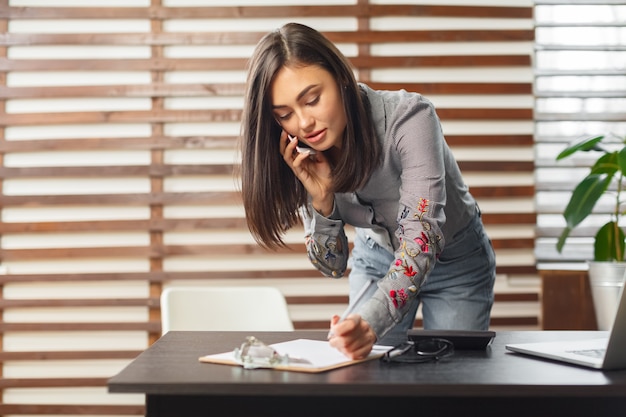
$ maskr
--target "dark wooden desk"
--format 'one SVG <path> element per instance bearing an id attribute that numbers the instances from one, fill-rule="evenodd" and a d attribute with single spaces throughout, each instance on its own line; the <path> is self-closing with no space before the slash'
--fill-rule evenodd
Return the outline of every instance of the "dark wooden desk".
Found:
<path id="1" fill-rule="evenodd" d="M 198 358 L 203 355 L 228 351 L 239 345 L 248 334 L 239 332 L 170 332 L 161 338 L 117 375 L 109 380 L 108 387 L 110 393 L 146 393 L 146 416 L 290 416 L 363 416 L 382 415 L 397 416 L 410 415 L 430 417 L 459 416 L 613 416 L 626 415 L 626 371 L 604 372 L 527 357 L 505 351 L 505 343 L 599 336 L 597 332 L 578 332 L 564 331 L 534 332 L 499 332 L 487 351 L 458 351 L 437 363 L 402 365 L 388 365 L 377 360 L 318 374 L 262 370 L 247 370 L 234 366 L 199 363 Z M 324 339 L 326 332 L 312 331 L 254 333 L 258 338 L 269 344 L 298 338 Z"/>

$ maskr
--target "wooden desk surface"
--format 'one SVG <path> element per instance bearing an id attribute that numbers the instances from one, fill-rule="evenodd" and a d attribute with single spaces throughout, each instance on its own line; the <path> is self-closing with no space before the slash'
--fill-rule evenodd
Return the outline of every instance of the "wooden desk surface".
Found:
<path id="1" fill-rule="evenodd" d="M 275 404 L 267 415 L 290 415 L 287 411 L 282 414 L 275 407 L 303 407 L 306 415 L 327 414 L 327 398 L 351 405 L 337 414 L 356 411 L 356 405 L 367 411 L 372 411 L 372 407 L 395 409 L 433 406 L 439 417 L 451 406 L 450 414 L 468 407 L 483 407 L 501 413 L 505 407 L 509 415 L 537 414 L 537 406 L 547 411 L 552 406 L 559 416 L 562 404 L 569 406 L 572 411 L 582 411 L 586 408 L 595 415 L 612 415 L 617 408 L 626 410 L 626 370 L 605 372 L 523 356 L 505 351 L 505 343 L 518 342 L 599 337 L 599 332 L 548 331 L 499 332 L 487 351 L 458 351 L 452 356 L 437 362 L 418 364 L 385 364 L 376 360 L 318 374 L 264 370 L 248 370 L 235 366 L 200 363 L 197 359 L 203 355 L 229 351 L 242 343 L 248 333 L 236 332 L 169 332 L 139 356 L 127 368 L 109 380 L 110 393 L 147 393 L 147 415 L 168 415 L 166 410 L 183 415 L 180 407 L 185 404 L 187 416 L 204 407 L 206 399 L 214 407 L 221 402 L 231 410 L 231 415 L 244 415 L 258 409 L 265 404 Z M 317 331 L 254 333 L 256 337 L 269 344 L 298 338 L 325 339 L 326 333 Z M 239 413 L 234 409 L 245 403 L 247 409 Z M 484 415 L 491 415 L 485 410 L 479 410 Z M 513 401 L 525 398 L 533 401 Z"/>

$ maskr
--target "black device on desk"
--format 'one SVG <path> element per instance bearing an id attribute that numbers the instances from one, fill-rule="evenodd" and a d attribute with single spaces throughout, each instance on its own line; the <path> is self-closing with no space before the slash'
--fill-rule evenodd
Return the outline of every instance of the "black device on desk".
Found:
<path id="1" fill-rule="evenodd" d="M 478 350 L 485 349 L 492 341 L 496 334 L 494 331 L 477 331 L 455 330 L 432 330 L 410 329 L 407 333 L 408 339 L 414 342 L 435 338 L 438 339 L 444 339 L 453 343 L 455 350 Z"/>

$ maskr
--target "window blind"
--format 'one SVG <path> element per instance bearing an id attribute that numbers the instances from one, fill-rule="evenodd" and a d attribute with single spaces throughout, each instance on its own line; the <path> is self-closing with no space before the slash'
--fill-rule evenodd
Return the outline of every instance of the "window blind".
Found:
<path id="1" fill-rule="evenodd" d="M 558 162 L 554 159 L 567 145 L 588 136 L 616 134 L 624 138 L 626 134 L 626 6 L 620 1 L 540 1 L 535 2 L 536 39 L 535 80 L 535 139 L 537 191 L 537 239 L 535 252 L 540 269 L 585 269 L 585 261 L 593 259 L 593 238 L 599 226 L 608 219 L 611 201 L 601 200 L 593 214 L 571 233 L 562 253 L 556 251 L 556 241 L 565 225 L 562 214 L 574 187 L 586 174 L 596 157 L 594 153 L 582 153 Z"/>

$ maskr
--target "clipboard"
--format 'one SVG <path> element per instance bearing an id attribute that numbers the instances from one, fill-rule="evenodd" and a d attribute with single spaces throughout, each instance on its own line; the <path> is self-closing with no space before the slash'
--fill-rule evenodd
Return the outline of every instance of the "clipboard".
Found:
<path id="1" fill-rule="evenodd" d="M 305 339 L 295 339 L 295 340 L 269 345 L 282 355 L 288 355 L 293 361 L 288 364 L 280 364 L 262 369 L 271 369 L 275 370 L 314 373 L 323 372 L 360 363 L 368 361 L 382 357 L 391 347 L 387 346 L 375 345 L 371 352 L 366 358 L 354 360 L 348 358 L 328 343 L 328 341 L 324 341 Z M 243 366 L 243 364 L 236 359 L 233 351 L 223 353 L 206 355 L 199 358 L 199 362 L 237 366 Z"/>

